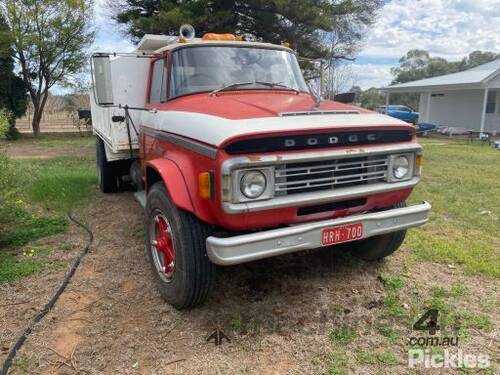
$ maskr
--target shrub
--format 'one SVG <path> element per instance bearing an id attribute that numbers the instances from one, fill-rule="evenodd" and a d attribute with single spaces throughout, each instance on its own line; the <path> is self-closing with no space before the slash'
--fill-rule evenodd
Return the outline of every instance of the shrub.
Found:
<path id="1" fill-rule="evenodd" d="M 6 155 L 4 150 L 0 149 L 0 220 L 0 224 L 12 221 L 14 216 L 18 213 L 19 209 L 14 202 L 16 193 L 17 181 L 15 170 L 15 167 Z"/>
<path id="2" fill-rule="evenodd" d="M 2 108 L 0 108 L 0 139 L 6 139 L 8 136 L 10 132 L 11 118 L 11 114 L 6 110 Z"/>

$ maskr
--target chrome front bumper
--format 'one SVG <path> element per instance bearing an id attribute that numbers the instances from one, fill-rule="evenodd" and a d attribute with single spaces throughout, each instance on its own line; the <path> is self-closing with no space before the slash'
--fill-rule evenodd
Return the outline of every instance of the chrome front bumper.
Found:
<path id="1" fill-rule="evenodd" d="M 213 263 L 224 266 L 238 264 L 298 251 L 321 247 L 321 234 L 324 229 L 353 223 L 363 223 L 363 239 L 379 235 L 425 224 L 428 220 L 428 216 L 431 206 L 428 202 L 424 202 L 413 206 L 351 216 L 323 221 L 301 224 L 288 227 L 225 238 L 208 237 L 206 241 L 208 257 Z"/>

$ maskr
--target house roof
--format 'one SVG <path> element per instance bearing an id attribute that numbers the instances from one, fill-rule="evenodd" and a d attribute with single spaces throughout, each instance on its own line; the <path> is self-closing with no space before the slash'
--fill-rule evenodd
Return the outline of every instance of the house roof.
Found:
<path id="1" fill-rule="evenodd" d="M 382 88 L 383 91 L 390 92 L 413 92 L 426 91 L 432 89 L 456 89 L 460 88 L 469 89 L 484 87 L 484 84 L 493 78 L 500 74 L 500 59 L 498 59 L 493 61 L 461 72 L 444 75 L 420 80 L 397 84 Z"/>

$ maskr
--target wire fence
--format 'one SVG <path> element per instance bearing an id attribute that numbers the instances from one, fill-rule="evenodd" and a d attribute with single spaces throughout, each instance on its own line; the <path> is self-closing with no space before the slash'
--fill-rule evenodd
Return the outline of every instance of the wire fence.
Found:
<path id="1" fill-rule="evenodd" d="M 56 111 L 52 112 L 44 112 L 40 125 L 40 133 L 62 133 L 66 132 L 70 133 L 90 131 L 91 127 L 89 121 L 83 119 L 79 111 Z M 28 112 L 24 117 L 16 120 L 16 128 L 22 133 L 32 133 L 32 113 Z"/>

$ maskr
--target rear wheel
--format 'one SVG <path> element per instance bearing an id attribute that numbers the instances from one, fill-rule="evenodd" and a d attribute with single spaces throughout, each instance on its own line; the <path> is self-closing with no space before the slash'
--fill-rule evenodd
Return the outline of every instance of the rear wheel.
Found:
<path id="1" fill-rule="evenodd" d="M 96 157 L 98 174 L 98 178 L 100 189 L 103 193 L 112 193 L 117 191 L 119 187 L 119 182 L 117 170 L 113 162 L 107 161 L 105 150 L 105 146 L 104 142 L 101 138 L 97 136 L 96 139 Z"/>
<path id="2" fill-rule="evenodd" d="M 349 249 L 354 256 L 367 261 L 373 261 L 382 259 L 388 256 L 397 250 L 403 242 L 406 234 L 406 230 L 403 230 L 372 237 L 362 240 L 349 243 Z M 399 208 L 406 207 L 406 202 L 402 202 L 389 208 Z"/>
<path id="3" fill-rule="evenodd" d="M 191 214 L 181 210 L 174 206 L 163 183 L 159 182 L 153 185 L 148 193 L 146 207 L 146 245 L 151 264 L 159 290 L 164 300 L 178 309 L 190 308 L 200 304 L 205 301 L 213 287 L 215 279 L 215 265 L 209 261 L 206 251 L 205 241 L 211 231 L 211 227 L 199 220 Z"/>

